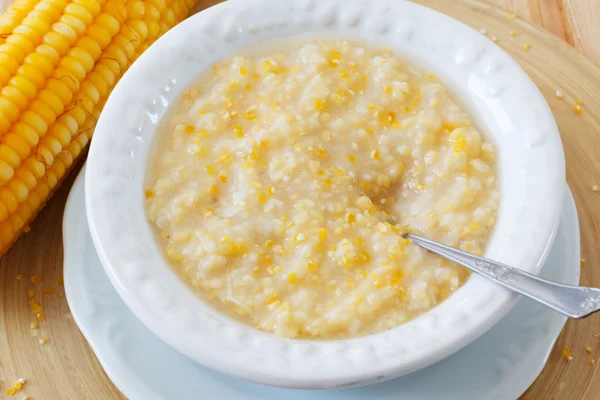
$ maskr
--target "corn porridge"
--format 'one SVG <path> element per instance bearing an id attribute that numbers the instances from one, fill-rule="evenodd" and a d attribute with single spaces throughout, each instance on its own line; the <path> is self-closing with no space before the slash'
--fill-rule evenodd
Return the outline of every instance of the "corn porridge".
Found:
<path id="1" fill-rule="evenodd" d="M 376 333 L 410 320 L 442 302 L 468 279 L 468 271 L 422 250 L 401 236 L 411 231 L 479 255 L 495 222 L 499 199 L 495 175 L 495 149 L 482 136 L 434 75 L 420 71 L 389 51 L 334 39 L 323 41 L 304 41 L 268 52 L 248 53 L 220 62 L 186 91 L 174 115 L 168 119 L 146 192 L 148 217 L 160 233 L 165 253 L 176 272 L 200 294 L 222 310 L 259 329 L 288 337 L 339 338 Z"/>

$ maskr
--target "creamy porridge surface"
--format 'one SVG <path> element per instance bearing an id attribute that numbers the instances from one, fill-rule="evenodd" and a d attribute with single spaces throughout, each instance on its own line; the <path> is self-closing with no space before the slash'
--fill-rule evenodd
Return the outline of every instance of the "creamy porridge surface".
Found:
<path id="1" fill-rule="evenodd" d="M 468 271 L 423 251 L 401 236 L 410 231 L 480 255 L 496 218 L 499 200 L 495 174 L 495 149 L 482 136 L 434 75 L 418 70 L 391 52 L 340 40 L 300 42 L 281 48 L 234 57 L 216 65 L 185 92 L 175 114 L 167 122 L 161 144 L 157 149 L 146 192 L 148 217 L 161 234 L 166 254 L 176 272 L 200 294 L 222 310 L 259 329 L 288 337 L 336 338 L 358 336 L 385 330 L 414 318 L 441 302 L 467 280 Z"/>

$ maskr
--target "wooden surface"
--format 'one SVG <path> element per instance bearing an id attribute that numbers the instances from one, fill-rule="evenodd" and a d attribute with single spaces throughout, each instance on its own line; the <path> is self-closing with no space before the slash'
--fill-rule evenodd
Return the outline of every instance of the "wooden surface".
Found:
<path id="1" fill-rule="evenodd" d="M 525 68 L 543 92 L 552 108 L 561 132 L 566 154 L 568 182 L 574 193 L 580 217 L 583 257 L 588 261 L 582 268 L 582 284 L 600 286 L 599 250 L 596 241 L 600 234 L 600 194 L 592 191 L 591 186 L 600 182 L 600 98 L 596 93 L 600 88 L 600 71 L 585 57 L 565 43 L 572 44 L 600 66 L 600 47 L 596 42 L 600 37 L 600 0 L 488 0 L 518 15 L 514 20 L 508 17 L 509 12 L 475 0 L 415 0 L 420 3 L 438 9 L 479 29 L 484 29 Z M 61 221 L 64 206 L 73 175 L 57 193 L 31 227 L 32 231 L 24 236 L 0 261 L 0 398 L 22 398 L 26 393 L 36 400 L 122 399 L 120 394 L 107 377 L 73 321 L 65 298 L 58 298 L 55 292 L 64 293 L 59 281 L 62 274 Z M 522 399 L 596 400 L 600 398 L 600 373 L 597 365 L 589 366 L 586 361 L 600 356 L 600 319 L 598 315 L 584 321 L 570 321 L 561 335 L 547 365 L 538 379 L 524 395 Z M 29 309 L 27 292 L 34 288 L 46 314 L 45 320 L 37 330 L 30 329 L 30 323 L 35 320 Z M 28 380 L 16 397 L 9 397 L 3 392 L 21 376 Z M 574 359 L 568 363 L 561 354 L 563 347 L 571 346 Z M 573 108 L 576 100 L 583 100 L 583 115 L 574 115 Z M 33 275 L 43 275 L 43 281 L 35 286 L 29 281 Z M 557 36 L 526 23 L 524 18 L 544 27 Z M 199 0 L 198 10 L 217 1 Z M 565 94 L 561 101 L 554 98 L 557 88 Z M 46 345 L 40 345 L 38 340 L 42 336 L 49 337 Z M 0 9 L 5 8 L 11 0 L 0 0 Z M 54 294 L 41 294 L 43 288 L 51 288 Z M 585 352 L 587 345 L 593 348 L 592 355 Z M 522 50 L 525 43 L 532 44 L 528 51 Z M 509 31 L 516 31 L 516 36 L 510 36 Z"/>

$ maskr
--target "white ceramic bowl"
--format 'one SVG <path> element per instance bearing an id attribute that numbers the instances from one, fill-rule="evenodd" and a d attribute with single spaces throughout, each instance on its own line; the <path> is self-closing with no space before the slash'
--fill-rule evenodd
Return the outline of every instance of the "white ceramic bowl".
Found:
<path id="1" fill-rule="evenodd" d="M 188 19 L 159 40 L 130 69 L 115 88 L 99 120 L 89 155 L 86 174 L 87 213 L 94 243 L 108 276 L 128 306 L 151 331 L 182 353 L 207 366 L 237 377 L 270 385 L 298 388 L 329 388 L 361 385 L 389 379 L 428 366 L 466 346 L 499 321 L 517 301 L 517 297 L 478 276 L 472 276 L 464 286 L 440 305 L 412 321 L 385 332 L 356 339 L 325 341 L 283 339 L 255 330 L 215 311 L 189 290 L 162 258 L 144 211 L 143 182 L 150 148 L 159 118 L 195 76 L 229 54 L 266 39 L 315 32 L 331 32 L 347 37 L 358 37 L 383 44 L 429 68 L 455 90 L 485 133 L 496 142 L 499 153 L 499 176 L 502 198 L 498 221 L 485 256 L 537 274 L 555 236 L 563 199 L 565 180 L 564 157 L 557 127 L 542 95 L 516 62 L 480 33 L 440 13 L 412 3 L 395 0 L 346 1 L 342 0 L 230 0 Z"/>

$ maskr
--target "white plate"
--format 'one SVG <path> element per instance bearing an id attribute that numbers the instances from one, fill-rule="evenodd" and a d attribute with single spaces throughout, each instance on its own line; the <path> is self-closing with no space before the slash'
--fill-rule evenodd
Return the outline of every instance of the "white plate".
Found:
<path id="1" fill-rule="evenodd" d="M 68 200 L 63 226 L 65 253 L 64 267 L 66 295 L 75 320 L 96 354 L 106 372 L 120 390 L 131 400 L 213 399 L 334 400 L 384 399 L 405 400 L 505 400 L 518 398 L 531 384 L 541 371 L 566 319 L 559 315 L 527 300 L 523 300 L 497 325 L 472 344 L 450 357 L 432 366 L 404 377 L 365 387 L 317 392 L 310 392 L 268 387 L 231 378 L 201 366 L 172 349 L 147 329 L 125 305 L 109 281 L 96 254 L 90 235 L 85 213 L 84 190 L 84 171 L 75 182 Z M 578 284 L 580 252 L 578 219 L 573 199 L 567 188 L 561 223 L 555 244 L 540 276 L 570 284 Z"/>

